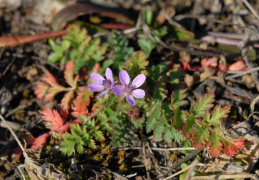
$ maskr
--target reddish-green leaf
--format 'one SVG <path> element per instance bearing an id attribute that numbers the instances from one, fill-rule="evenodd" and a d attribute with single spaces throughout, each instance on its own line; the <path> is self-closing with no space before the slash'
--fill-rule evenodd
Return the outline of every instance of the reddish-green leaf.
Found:
<path id="1" fill-rule="evenodd" d="M 188 138 L 192 137 L 193 134 L 195 129 L 197 128 L 196 125 L 196 119 L 192 116 L 187 116 L 187 120 L 185 125 L 184 126 L 182 131 L 184 136 Z"/>
<path id="2" fill-rule="evenodd" d="M 88 107 L 90 103 L 91 99 L 92 96 L 93 98 L 93 92 L 88 89 L 87 87 L 82 87 L 84 88 L 81 88 L 76 99 L 75 106 L 71 108 L 73 109 L 72 115 L 75 117 L 79 117 L 80 115 L 84 115 L 88 114 Z"/>
<path id="3" fill-rule="evenodd" d="M 77 86 L 77 80 L 78 82 L 79 75 L 77 75 L 74 79 L 74 75 L 75 69 L 73 61 L 69 61 L 66 65 L 66 66 L 64 74 L 65 80 L 74 90 Z"/>
<path id="4" fill-rule="evenodd" d="M 149 63 L 150 62 L 146 60 L 146 55 L 141 51 L 140 51 L 136 52 L 137 53 L 131 55 L 130 59 L 126 59 L 126 65 L 122 68 L 126 68 L 129 72 L 130 75 L 135 75 L 135 76 L 140 73 L 147 75 L 148 75 L 148 72 L 145 70 Z"/>
<path id="5" fill-rule="evenodd" d="M 206 144 L 209 139 L 209 137 L 210 133 L 208 128 L 206 127 L 202 127 L 204 128 L 197 128 L 194 132 L 193 138 L 192 139 L 192 143 L 195 148 L 199 148 L 206 147 Z"/>
<path id="6" fill-rule="evenodd" d="M 47 70 L 46 75 L 47 76 L 43 77 L 42 78 L 43 81 L 51 86 L 59 86 L 59 85 L 56 80 L 54 76 L 49 72 Z M 64 88 L 62 85 L 61 89 Z"/>
<path id="7" fill-rule="evenodd" d="M 37 97 L 37 99 L 41 100 L 45 99 L 45 101 L 49 101 L 52 99 L 47 99 L 43 97 L 45 97 L 47 92 L 49 88 L 49 86 L 45 84 L 41 83 L 38 83 L 36 86 L 35 90 L 34 92 Z"/>
<path id="8" fill-rule="evenodd" d="M 230 112 L 230 107 L 226 106 L 223 108 L 220 107 L 222 106 L 216 106 L 213 111 L 212 115 L 209 121 L 208 120 L 210 126 L 211 125 L 220 125 L 220 119 L 225 118 L 229 117 L 228 116 L 229 110 Z"/>
<path id="9" fill-rule="evenodd" d="M 193 112 L 194 116 L 197 117 L 202 117 L 205 113 L 206 110 L 212 108 L 213 106 L 213 104 L 212 104 L 214 101 L 215 95 L 212 93 L 207 93 L 203 96 L 198 98 L 197 102 L 196 103 L 192 102 L 191 110 L 189 111 Z"/>
<path id="10" fill-rule="evenodd" d="M 208 142 L 209 152 L 212 156 L 216 157 L 217 156 L 221 153 L 223 148 L 222 145 L 223 145 L 221 141 L 222 140 L 221 136 L 217 135 L 221 132 L 219 131 L 215 131 L 213 132 L 212 132 L 210 136 L 210 140 Z"/>
<path id="11" fill-rule="evenodd" d="M 61 101 L 61 106 L 65 112 L 68 112 L 70 107 L 71 100 L 73 99 L 74 95 L 74 91 L 68 91 L 64 96 Z"/>

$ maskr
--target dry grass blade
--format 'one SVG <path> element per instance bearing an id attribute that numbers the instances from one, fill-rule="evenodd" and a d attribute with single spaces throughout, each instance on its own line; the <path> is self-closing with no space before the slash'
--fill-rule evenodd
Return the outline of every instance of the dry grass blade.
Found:
<path id="1" fill-rule="evenodd" d="M 29 158 L 22 145 L 18 138 L 14 132 L 10 127 L 8 123 L 6 121 L 0 113 L 0 118 L 6 125 L 6 126 L 14 137 L 21 149 L 22 149 L 24 157 L 27 158 Z"/>
<path id="2" fill-rule="evenodd" d="M 203 180 L 218 179 L 218 180 L 223 179 L 239 179 L 250 178 L 254 180 L 259 180 L 259 179 L 256 175 L 252 174 L 239 174 L 237 175 L 214 175 L 204 176 L 200 176 L 192 177 L 191 180 Z"/>
<path id="3" fill-rule="evenodd" d="M 164 180 L 166 180 L 174 177 L 190 169 L 190 172 L 192 172 L 194 167 L 195 167 L 198 162 L 197 160 L 194 160 L 190 165 L 178 172 L 168 177 L 163 179 Z M 188 174 L 185 179 L 189 177 Z"/>

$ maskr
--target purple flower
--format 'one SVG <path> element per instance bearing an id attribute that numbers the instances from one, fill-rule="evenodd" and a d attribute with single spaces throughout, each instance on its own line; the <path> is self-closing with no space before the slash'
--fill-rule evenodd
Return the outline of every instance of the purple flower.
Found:
<path id="1" fill-rule="evenodd" d="M 96 83 L 89 84 L 87 87 L 92 91 L 97 92 L 104 90 L 105 88 L 106 90 L 102 92 L 102 93 L 97 96 L 97 98 L 102 96 L 106 94 L 109 90 L 113 89 L 114 85 L 113 73 L 112 72 L 110 68 L 107 68 L 106 71 L 106 78 L 107 80 L 103 79 L 105 78 L 99 74 L 94 72 L 90 74 L 90 78 Z"/>
<path id="2" fill-rule="evenodd" d="M 122 70 L 119 74 L 119 78 L 122 85 L 118 85 L 114 86 L 113 91 L 114 94 L 119 96 L 125 94 L 126 94 L 126 99 L 128 103 L 132 106 L 135 106 L 135 102 L 134 97 L 137 98 L 143 98 L 145 95 L 145 91 L 141 89 L 135 89 L 136 88 L 140 87 L 144 82 L 146 78 L 147 77 L 143 74 L 140 74 L 133 80 L 131 85 L 128 85 L 130 81 L 130 78 L 127 72 L 128 71 Z M 135 90 L 133 90 L 134 88 Z"/>

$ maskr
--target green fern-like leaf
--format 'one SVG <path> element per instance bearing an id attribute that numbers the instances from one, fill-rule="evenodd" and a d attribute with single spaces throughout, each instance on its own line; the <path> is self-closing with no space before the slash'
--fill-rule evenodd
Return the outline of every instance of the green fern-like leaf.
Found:
<path id="1" fill-rule="evenodd" d="M 92 133 L 94 138 L 97 140 L 105 140 L 105 138 L 103 132 L 97 129 L 99 128 L 95 127 L 92 131 L 94 133 Z"/>
<path id="2" fill-rule="evenodd" d="M 143 54 L 146 54 L 147 59 L 150 55 L 150 54 L 155 47 L 155 43 L 153 41 L 144 39 L 138 39 L 138 44 L 143 52 L 145 53 Z"/>
<path id="3" fill-rule="evenodd" d="M 152 67 L 148 69 L 149 75 L 150 73 L 150 78 L 148 79 L 150 79 L 154 82 L 151 82 L 155 84 L 157 80 L 161 77 L 163 72 L 166 70 L 169 63 L 167 62 L 162 63 L 164 64 L 155 65 L 157 66 L 152 65 Z"/>
<path id="4" fill-rule="evenodd" d="M 166 118 L 163 116 L 161 116 L 161 117 L 157 123 L 155 124 L 154 131 L 154 135 L 156 139 L 158 139 L 162 137 L 164 132 L 165 132 L 166 124 L 167 126 Z"/>
<path id="5" fill-rule="evenodd" d="M 192 102 L 191 110 L 190 110 L 196 118 L 197 117 L 202 117 L 205 113 L 205 111 L 213 107 L 213 104 L 212 104 L 214 101 L 215 95 L 212 93 L 208 93 L 203 96 L 199 98 L 198 97 L 197 103 Z"/>
<path id="6" fill-rule="evenodd" d="M 48 60 L 51 62 L 55 62 L 60 61 L 60 65 L 61 64 L 65 63 L 65 56 L 68 59 L 73 61 L 75 66 L 75 71 L 77 74 L 81 67 L 86 66 L 87 66 L 89 73 L 91 73 L 94 65 L 105 57 L 103 56 L 106 51 L 106 46 L 100 46 L 101 42 L 100 38 L 95 38 L 93 39 L 89 34 L 88 36 L 87 31 L 85 28 L 81 28 L 77 25 L 72 25 L 67 28 L 67 35 L 63 36 L 62 40 L 61 45 L 57 45 L 52 41 L 50 41 L 51 47 L 54 52 L 49 56 Z"/>
<path id="7" fill-rule="evenodd" d="M 161 77 L 158 81 L 154 87 L 154 89 L 150 89 L 154 92 L 153 97 L 154 99 L 161 100 L 161 101 L 165 99 L 167 96 L 167 90 L 165 88 L 166 84 L 163 78 Z"/>
<path id="8" fill-rule="evenodd" d="M 149 110 L 146 111 L 149 112 L 147 120 L 147 124 L 146 127 L 147 125 L 146 129 L 147 133 L 151 132 L 151 130 L 153 130 L 156 123 L 157 123 L 158 119 L 161 115 L 161 102 L 159 101 L 155 101 L 157 102 L 154 102 Z"/>
<path id="9" fill-rule="evenodd" d="M 174 109 L 177 109 L 175 108 L 180 107 L 188 104 L 188 103 L 185 99 L 187 96 L 186 89 L 182 89 L 175 91 L 172 93 L 171 100 L 171 104 Z"/>
<path id="10" fill-rule="evenodd" d="M 191 116 L 187 116 L 187 120 L 188 119 L 185 124 L 183 128 L 183 135 L 188 138 L 192 137 L 194 131 L 197 127 L 196 120 L 193 116 L 189 115 Z"/>
<path id="11" fill-rule="evenodd" d="M 179 130 L 183 128 L 184 123 L 185 123 L 187 118 L 186 117 L 186 113 L 182 110 L 181 110 L 178 108 L 174 110 L 173 121 L 174 127 Z"/>
<path id="12" fill-rule="evenodd" d="M 62 135 L 62 136 L 64 140 L 64 141 L 61 142 L 61 149 L 60 149 L 64 154 L 71 155 L 75 150 L 75 146 L 76 146 L 79 141 L 80 143 L 80 137 L 78 136 L 73 132 L 70 134 L 71 133 L 66 133 Z"/>
<path id="13" fill-rule="evenodd" d="M 113 58 L 107 60 L 103 63 L 103 67 L 106 68 L 111 66 L 115 68 L 114 69 L 122 70 L 122 68 L 125 64 L 125 59 L 128 59 L 134 50 L 132 47 L 128 47 L 128 42 L 127 38 L 123 35 L 118 33 L 115 31 L 113 31 L 112 34 L 112 42 L 111 47 L 113 51 Z"/>
<path id="14" fill-rule="evenodd" d="M 80 28 L 78 25 L 72 25 L 67 28 L 67 35 L 63 36 L 63 39 L 68 40 L 70 43 L 71 41 L 72 46 L 77 47 L 83 42 L 90 38 L 91 37 L 87 35 L 87 30 L 85 28 L 81 29 Z"/>
<path id="15" fill-rule="evenodd" d="M 95 120 L 90 120 L 87 116 L 83 115 L 79 118 L 84 122 L 83 126 L 79 124 L 72 124 L 70 125 L 71 133 L 66 133 L 62 135 L 63 140 L 61 143 L 61 148 L 60 150 L 65 154 L 70 155 L 76 151 L 79 153 L 83 153 L 84 152 L 84 148 L 87 146 L 94 149 L 96 148 L 96 141 L 101 141 L 105 140 L 105 138 L 103 132 L 99 129 L 100 127 L 96 124 Z"/>
<path id="16" fill-rule="evenodd" d="M 166 73 L 167 80 L 166 81 L 171 83 L 172 84 L 178 84 L 183 81 L 184 76 L 184 72 L 183 71 L 178 69 L 179 68 L 176 68 L 172 69 Z"/>
<path id="17" fill-rule="evenodd" d="M 165 129 L 164 138 L 165 142 L 170 143 L 173 141 L 171 140 L 177 141 L 175 142 L 181 143 L 187 141 L 185 137 L 183 137 L 182 133 L 179 131 L 175 129 L 173 128 L 175 127 L 169 127 Z"/>
<path id="18" fill-rule="evenodd" d="M 73 154 L 75 150 L 74 148 L 76 144 L 77 143 L 73 141 L 69 141 L 65 140 L 67 141 L 62 141 L 61 144 L 61 149 L 60 147 L 61 152 L 68 155 L 72 155 Z"/>

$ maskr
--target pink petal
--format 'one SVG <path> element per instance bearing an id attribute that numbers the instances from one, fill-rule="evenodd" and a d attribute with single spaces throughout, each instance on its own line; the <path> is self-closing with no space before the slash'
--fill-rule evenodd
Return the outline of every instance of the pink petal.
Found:
<path id="1" fill-rule="evenodd" d="M 127 72 L 128 71 L 122 70 L 119 74 L 119 78 L 122 85 L 127 86 L 129 84 L 130 78 Z"/>
<path id="2" fill-rule="evenodd" d="M 93 73 L 90 74 L 90 78 L 95 82 L 99 84 L 103 84 L 103 81 L 105 81 L 104 77 L 102 76 L 98 73 L 93 72 Z"/>
<path id="3" fill-rule="evenodd" d="M 116 85 L 115 87 L 114 85 L 113 92 L 114 94 L 119 96 L 124 94 L 124 91 L 122 86 L 120 85 Z"/>
<path id="4" fill-rule="evenodd" d="M 110 68 L 107 68 L 106 71 L 106 78 L 111 81 L 112 85 L 113 87 L 114 85 L 114 83 L 113 74 Z"/>
<path id="5" fill-rule="evenodd" d="M 135 106 L 135 101 L 133 97 L 134 96 L 128 95 L 126 97 L 127 102 L 132 106 Z"/>
<path id="6" fill-rule="evenodd" d="M 146 76 L 143 74 L 139 74 L 133 81 L 131 86 L 134 88 L 138 88 L 139 87 L 145 82 Z"/>
<path id="7" fill-rule="evenodd" d="M 133 91 L 132 90 L 132 95 L 136 98 L 143 98 L 145 95 L 145 91 L 141 89 L 137 89 Z"/>
<path id="8" fill-rule="evenodd" d="M 107 93 L 109 89 L 108 89 L 104 91 L 97 96 L 97 98 L 101 97 Z"/>
<path id="9" fill-rule="evenodd" d="M 94 83 L 90 84 L 87 86 L 89 90 L 96 92 L 98 92 L 106 88 L 105 87 L 105 86 L 98 84 L 92 84 Z"/>

